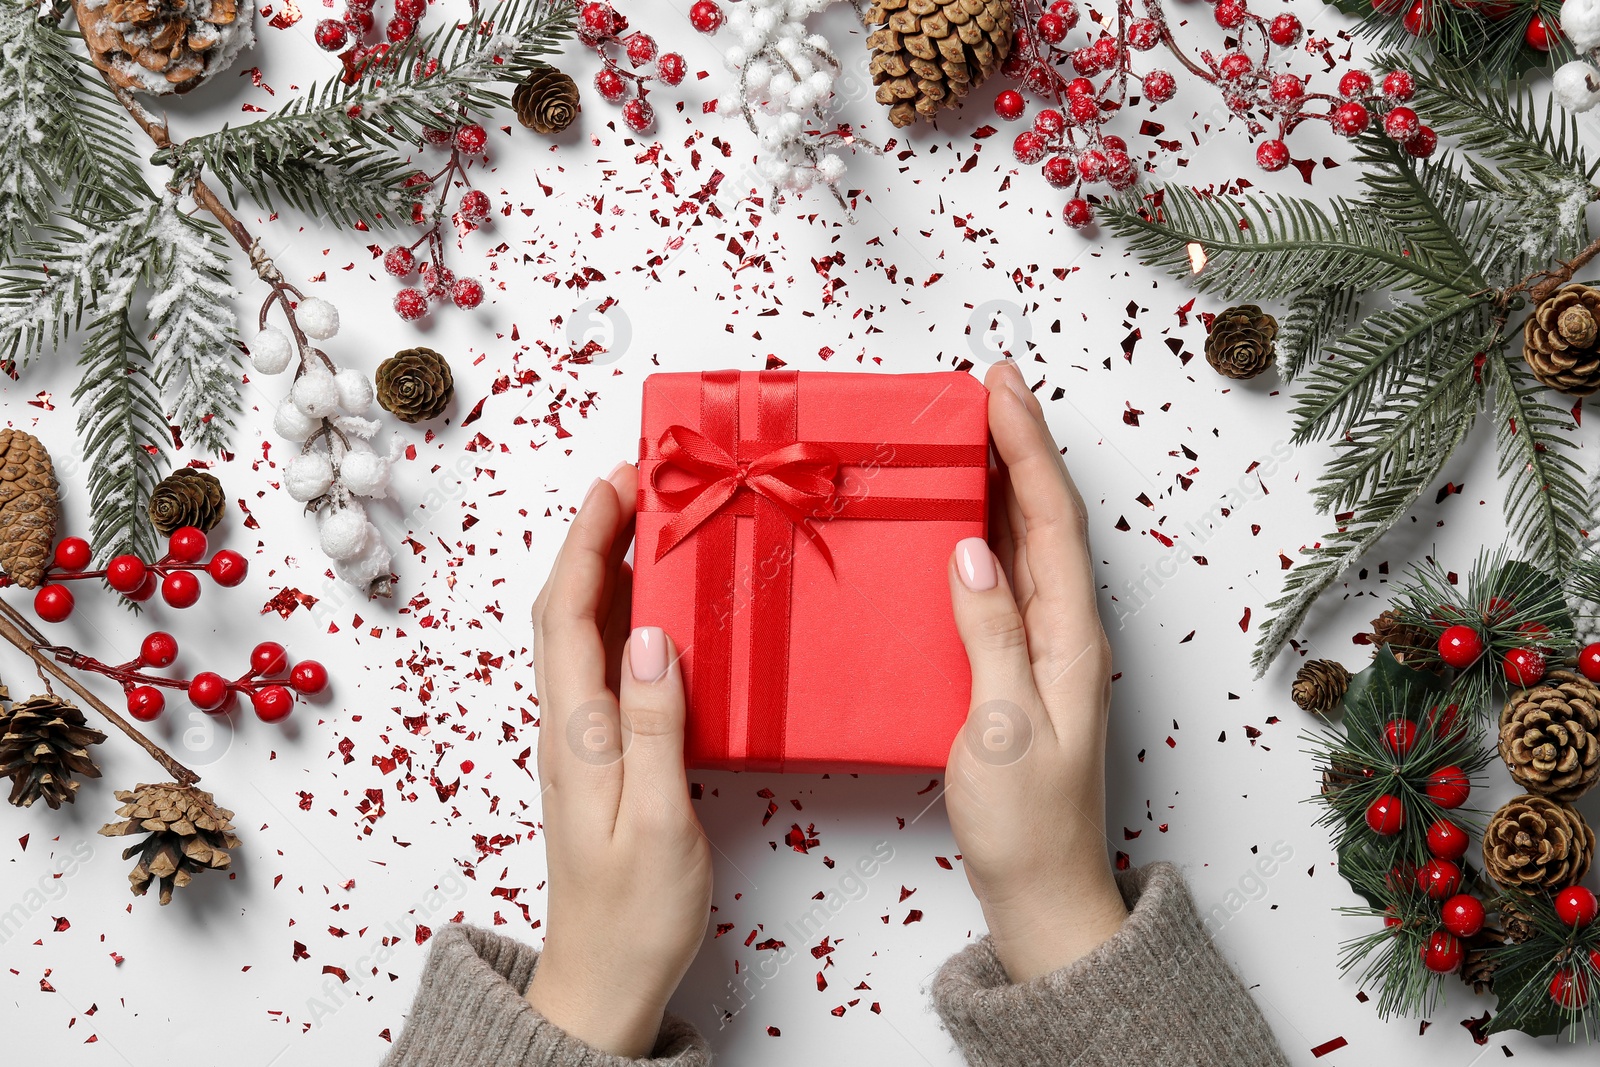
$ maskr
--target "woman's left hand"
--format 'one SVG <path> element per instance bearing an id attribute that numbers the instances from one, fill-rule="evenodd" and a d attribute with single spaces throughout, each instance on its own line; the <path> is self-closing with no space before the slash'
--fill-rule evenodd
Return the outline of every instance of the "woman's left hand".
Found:
<path id="1" fill-rule="evenodd" d="M 676 650 L 657 626 L 629 631 L 632 573 L 624 558 L 632 537 L 638 471 L 626 462 L 591 487 L 533 609 L 535 672 L 541 715 L 538 763 L 549 879 L 549 903 L 545 947 L 525 997 L 547 1020 L 593 1047 L 622 1057 L 648 1056 L 655 1044 L 666 1005 L 700 946 L 710 912 L 712 872 L 709 844 L 691 807 L 683 758 L 685 698 Z"/>

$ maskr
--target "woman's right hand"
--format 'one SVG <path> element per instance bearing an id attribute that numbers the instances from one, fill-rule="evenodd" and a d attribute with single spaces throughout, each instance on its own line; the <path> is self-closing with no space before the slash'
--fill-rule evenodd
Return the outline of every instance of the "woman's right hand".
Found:
<path id="1" fill-rule="evenodd" d="M 973 691 L 968 721 L 952 747 L 947 770 L 946 806 L 970 883 L 982 906 L 998 957 L 1013 982 L 1024 982 L 1067 965 L 1096 948 L 1118 930 L 1128 914 L 1109 865 L 1105 832 L 1104 755 L 1111 672 L 1110 648 L 1098 616 L 1084 507 L 1044 419 L 1039 401 L 1029 392 L 1016 365 L 1007 360 L 988 372 L 990 431 L 1008 477 L 992 508 L 991 547 L 976 537 L 959 542 L 948 564 L 955 621 L 971 662 Z"/>

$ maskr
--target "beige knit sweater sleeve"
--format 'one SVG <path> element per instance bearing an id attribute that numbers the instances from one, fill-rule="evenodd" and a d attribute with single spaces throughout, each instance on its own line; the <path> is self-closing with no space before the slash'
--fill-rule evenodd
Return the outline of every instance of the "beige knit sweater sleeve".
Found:
<path id="1" fill-rule="evenodd" d="M 1251 997 L 1206 936 L 1180 874 L 1169 864 L 1153 864 L 1118 879 L 1131 914 L 1121 930 L 1093 953 L 1049 975 L 1019 986 L 1009 983 L 987 937 L 947 960 L 933 984 L 934 1004 L 971 1067 L 1028 1067 L 1038 1065 L 1177 1067 L 1286 1067 L 1286 1062 Z M 631 1060 L 596 1051 L 544 1019 L 522 998 L 538 960 L 538 952 L 518 942 L 471 926 L 451 925 L 438 933 L 412 1011 L 384 1067 L 706 1067 L 712 1059 L 705 1041 L 687 1022 L 669 1014 L 650 1059 Z"/>

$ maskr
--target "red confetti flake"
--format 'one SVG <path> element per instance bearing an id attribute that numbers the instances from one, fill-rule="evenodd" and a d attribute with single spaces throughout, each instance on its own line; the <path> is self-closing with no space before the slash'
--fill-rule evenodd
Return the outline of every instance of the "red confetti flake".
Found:
<path id="1" fill-rule="evenodd" d="M 275 610 L 282 618 L 287 618 L 299 607 L 311 608 L 318 602 L 318 598 L 293 587 L 285 587 L 268 600 L 259 613 L 263 615 Z"/>
<path id="2" fill-rule="evenodd" d="M 949 859 L 943 856 L 936 856 L 935 861 L 942 869 L 949 870 L 953 870 L 953 867 Z"/>
<path id="3" fill-rule="evenodd" d="M 310 958 L 309 952 L 304 944 L 298 941 L 294 941 L 292 960 L 297 961 Z"/>
<path id="4" fill-rule="evenodd" d="M 65 932 L 71 928 L 69 920 L 65 917 L 56 917 L 54 925 L 55 932 Z"/>
<path id="5" fill-rule="evenodd" d="M 49 411 L 56 410 L 53 401 L 53 395 L 47 391 L 40 391 L 33 400 L 26 401 L 28 404 Z"/>
<path id="6" fill-rule="evenodd" d="M 1311 1051 L 1314 1058 L 1320 1058 L 1330 1053 L 1347 1046 L 1347 1040 L 1341 1036 L 1314 1047 Z"/>
<path id="7" fill-rule="evenodd" d="M 920 922 L 923 918 L 923 912 L 918 909 L 910 909 L 907 914 L 901 925 L 908 925 L 915 922 Z"/>
<path id="8" fill-rule="evenodd" d="M 1251 609 L 1247 606 L 1239 623 L 1239 626 L 1242 632 L 1248 632 L 1249 623 L 1251 618 Z"/>
<path id="9" fill-rule="evenodd" d="M 778 1027 L 773 1026 L 769 1026 L 765 1029 L 769 1037 L 777 1037 L 781 1036 L 781 1032 Z"/>
<path id="10" fill-rule="evenodd" d="M 1489 1039 L 1485 1029 L 1492 1015 L 1486 1010 L 1481 1017 L 1464 1019 L 1460 1023 L 1472 1036 L 1475 1043 L 1479 1045 L 1486 1045 Z"/>
<path id="11" fill-rule="evenodd" d="M 276 29 L 286 29 L 296 24 L 301 18 L 302 14 L 295 0 L 282 0 L 281 9 L 269 19 L 269 24 Z M 268 14 L 270 8 L 263 6 L 262 15 Z"/>

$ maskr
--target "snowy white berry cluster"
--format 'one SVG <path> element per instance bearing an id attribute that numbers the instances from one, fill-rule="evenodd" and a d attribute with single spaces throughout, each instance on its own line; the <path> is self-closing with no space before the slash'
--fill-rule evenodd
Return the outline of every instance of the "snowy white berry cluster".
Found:
<path id="1" fill-rule="evenodd" d="M 725 117 L 741 116 L 759 141 L 758 174 L 778 192 L 802 192 L 819 183 L 828 187 L 842 201 L 837 187 L 847 171 L 843 159 L 831 148 L 845 142 L 843 138 L 826 136 L 839 64 L 825 36 L 807 33 L 806 20 L 837 0 L 750 0 L 731 7 L 727 27 L 738 41 L 724 52 L 727 67 L 738 76 L 738 88 L 719 99 L 718 112 Z M 774 210 L 779 197 L 772 197 Z"/>
<path id="2" fill-rule="evenodd" d="M 1600 72 L 1595 62 L 1600 56 L 1600 0 L 1565 0 L 1560 9 L 1560 20 L 1563 33 L 1575 50 L 1586 58 L 1572 60 L 1558 68 L 1553 77 L 1554 96 L 1562 106 L 1575 113 L 1587 112 L 1600 103 Z"/>
<path id="3" fill-rule="evenodd" d="M 275 413 L 274 428 L 283 438 L 301 445 L 302 451 L 284 469 L 283 486 L 290 496 L 318 511 L 321 549 L 333 560 L 337 577 L 368 592 L 387 594 L 391 555 L 378 528 L 370 521 L 359 498 L 385 498 L 395 451 L 381 453 L 370 444 L 382 423 L 366 417 L 374 402 L 374 384 L 364 373 L 351 368 L 337 368 L 321 350 L 306 343 L 298 354 L 298 369 L 289 392 Z M 252 365 L 262 374 L 281 374 L 297 361 L 295 341 L 282 331 L 267 325 L 250 342 Z M 292 322 L 308 340 L 326 340 L 339 332 L 339 313 L 333 304 L 319 298 L 302 299 L 292 313 Z"/>

